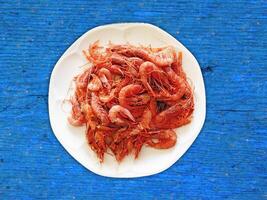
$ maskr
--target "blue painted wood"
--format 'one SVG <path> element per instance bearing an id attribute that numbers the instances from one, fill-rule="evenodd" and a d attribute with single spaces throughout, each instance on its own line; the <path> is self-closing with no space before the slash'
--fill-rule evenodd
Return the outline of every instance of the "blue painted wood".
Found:
<path id="1" fill-rule="evenodd" d="M 150 1 L 146 0 L 121 2 L 107 0 L 81 1 L 4 1 L 0 0 L 0 43 L 1 47 L 0 62 L 0 199 L 88 199 L 92 198 L 127 199 L 143 198 L 150 199 L 267 199 L 267 107 L 266 103 L 267 93 L 267 47 L 266 16 L 267 6 L 266 1 L 228 1 L 172 1 L 167 3 L 163 0 Z M 90 172 L 77 163 L 62 147 L 56 139 L 51 130 L 48 117 L 47 98 L 49 78 L 54 65 L 66 48 L 82 34 L 89 29 L 99 25 L 116 22 L 149 22 L 161 27 L 173 35 L 192 51 L 200 63 L 205 81 L 207 96 L 207 117 L 203 130 L 191 148 L 179 161 L 165 172 L 149 177 L 134 179 L 114 179 L 101 177 Z"/>

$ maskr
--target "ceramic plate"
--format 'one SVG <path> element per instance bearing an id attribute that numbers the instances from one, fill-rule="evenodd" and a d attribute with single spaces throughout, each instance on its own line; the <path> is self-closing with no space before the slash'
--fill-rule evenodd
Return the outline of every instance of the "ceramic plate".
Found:
<path id="1" fill-rule="evenodd" d="M 56 137 L 63 146 L 78 162 L 91 171 L 102 176 L 115 177 L 138 177 L 152 175 L 164 171 L 172 165 L 186 152 L 198 135 L 204 123 L 206 110 L 206 101 L 204 83 L 199 64 L 192 54 L 178 41 L 173 37 L 161 29 L 150 24 L 138 23 L 127 23 L 123 24 L 112 24 L 97 27 L 88 31 L 72 44 L 62 56 L 55 66 L 51 75 L 49 89 L 49 113 L 51 126 Z M 165 150 L 159 150 L 147 147 L 143 147 L 137 160 L 132 156 L 128 156 L 119 164 L 112 155 L 105 155 L 105 159 L 104 163 L 100 164 L 95 154 L 87 144 L 85 136 L 85 127 L 74 127 L 68 124 L 67 118 L 71 107 L 62 102 L 68 98 L 71 92 L 69 90 L 70 84 L 75 76 L 83 70 L 82 66 L 87 62 L 83 55 L 82 50 L 87 49 L 90 44 L 98 39 L 103 46 L 110 41 L 116 44 L 123 44 L 127 42 L 138 45 L 152 45 L 152 47 L 157 47 L 169 45 L 176 47 L 177 51 L 183 51 L 183 68 L 193 85 L 194 91 L 195 109 L 193 113 L 193 118 L 191 123 L 176 130 L 178 136 L 176 145 L 173 148 Z"/>

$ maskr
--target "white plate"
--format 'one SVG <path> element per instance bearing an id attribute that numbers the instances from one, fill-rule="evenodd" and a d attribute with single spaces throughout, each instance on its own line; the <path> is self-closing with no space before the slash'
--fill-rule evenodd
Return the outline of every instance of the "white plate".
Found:
<path id="1" fill-rule="evenodd" d="M 198 63 L 192 54 L 179 42 L 173 37 L 159 28 L 150 24 L 140 23 L 127 23 L 123 24 L 112 24 L 97 27 L 88 31 L 72 44 L 59 60 L 55 66 L 51 75 L 49 89 L 49 113 L 51 126 L 56 137 L 63 146 L 78 162 L 91 171 L 102 176 L 115 177 L 138 177 L 152 175 L 164 171 L 176 162 L 186 151 L 191 145 L 198 135 L 204 123 L 206 110 L 206 101 L 204 83 L 200 68 Z M 175 46 L 178 50 L 183 52 L 183 67 L 188 77 L 193 82 L 194 91 L 195 109 L 193 115 L 193 119 L 191 123 L 187 125 L 177 129 L 178 138 L 177 143 L 173 148 L 165 150 L 158 150 L 147 147 L 143 147 L 137 160 L 131 156 L 127 156 L 119 165 L 113 156 L 106 155 L 104 163 L 100 164 L 95 154 L 88 146 L 85 137 L 85 127 L 74 127 L 68 124 L 67 119 L 69 113 L 65 111 L 64 106 L 62 108 L 63 100 L 67 97 L 70 84 L 73 79 L 82 69 L 80 66 L 87 62 L 81 51 L 88 48 L 89 44 L 94 42 L 99 39 L 102 44 L 106 44 L 110 41 L 116 44 L 122 44 L 128 42 L 132 44 L 152 45 L 152 47 L 157 47 L 169 45 Z"/>

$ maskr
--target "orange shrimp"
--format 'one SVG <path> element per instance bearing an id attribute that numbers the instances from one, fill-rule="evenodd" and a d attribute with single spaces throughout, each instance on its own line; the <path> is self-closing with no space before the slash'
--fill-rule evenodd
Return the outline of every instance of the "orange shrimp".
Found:
<path id="1" fill-rule="evenodd" d="M 87 86 L 87 89 L 91 91 L 97 91 L 101 89 L 102 88 L 102 84 L 99 78 L 95 74 L 91 74 L 91 78 L 92 77 Z"/>
<path id="2" fill-rule="evenodd" d="M 101 121 L 104 125 L 110 124 L 109 123 L 109 119 L 107 111 L 104 109 L 100 103 L 100 101 L 98 97 L 95 93 L 92 93 L 91 96 L 91 106 L 94 113 Z"/>
<path id="3" fill-rule="evenodd" d="M 120 126 L 126 126 L 132 123 L 136 122 L 134 117 L 132 116 L 131 112 L 127 109 L 119 105 L 114 105 L 109 111 L 108 116 L 111 122 Z"/>
<path id="4" fill-rule="evenodd" d="M 109 68 L 110 72 L 115 73 L 113 74 L 117 74 L 123 76 L 124 74 L 125 73 L 121 70 L 121 66 L 119 65 L 111 65 Z"/>
<path id="5" fill-rule="evenodd" d="M 130 77 L 126 76 L 123 80 L 122 78 L 122 81 L 121 81 L 117 84 L 114 92 L 115 96 L 118 96 L 119 93 L 122 88 L 128 84 L 129 84 L 132 79 Z"/>
<path id="6" fill-rule="evenodd" d="M 169 80 L 172 85 L 171 91 L 166 92 L 161 95 L 164 96 L 160 99 L 170 100 L 174 100 L 172 101 L 178 100 L 183 96 L 186 90 L 186 83 L 185 79 L 184 79 L 179 76 L 173 71 L 171 67 L 166 67 L 165 70 L 166 74 L 167 72 L 168 78 Z"/>
<path id="7" fill-rule="evenodd" d="M 97 124 L 94 113 L 91 106 L 89 105 L 91 104 L 85 103 L 87 104 L 83 104 L 81 107 L 81 109 L 84 114 L 84 116 L 87 121 L 87 125 L 90 126 L 91 129 L 94 130 L 96 129 Z"/>
<path id="8" fill-rule="evenodd" d="M 76 126 L 82 126 L 86 121 L 81 109 L 80 104 L 77 99 L 77 98 L 76 94 L 71 100 L 72 105 L 71 116 L 68 117 L 68 121 L 71 125 Z"/>
<path id="9" fill-rule="evenodd" d="M 176 53 L 175 54 L 175 59 L 171 66 L 173 70 L 176 74 L 184 79 L 186 78 L 186 76 L 182 68 L 182 61 L 183 55 L 181 51 L 180 53 L 179 51 L 178 56 L 177 58 Z"/>
<path id="10" fill-rule="evenodd" d="M 138 48 L 131 45 L 112 45 L 110 48 L 111 51 L 123 55 L 127 57 L 139 57 L 143 59 L 148 57 L 148 52 L 142 49 L 143 48 Z"/>
<path id="11" fill-rule="evenodd" d="M 141 64 L 145 62 L 145 61 L 140 58 L 136 57 L 131 57 L 126 59 L 130 62 L 128 63 L 130 63 L 128 67 L 129 72 L 133 74 L 135 77 L 139 77 L 139 69 Z"/>
<path id="12" fill-rule="evenodd" d="M 90 44 L 88 51 L 83 51 L 84 55 L 86 56 L 87 60 L 95 64 L 97 64 L 102 63 L 107 61 L 108 53 L 103 51 L 103 47 L 99 46 L 99 41 L 94 42 L 91 46 Z"/>
<path id="13" fill-rule="evenodd" d="M 110 91 L 112 83 L 111 84 L 112 80 L 112 76 L 109 70 L 105 68 L 101 68 L 98 72 L 99 79 L 100 79 L 103 85 L 103 87 L 104 87 L 109 91 Z"/>
<path id="14" fill-rule="evenodd" d="M 119 65 L 122 67 L 120 68 L 124 70 L 124 74 L 125 74 L 129 76 L 133 76 L 137 77 L 139 74 L 138 75 L 138 70 L 136 65 L 134 65 L 136 61 L 130 60 L 126 57 L 119 54 L 112 54 L 110 58 L 111 58 L 111 60 L 112 64 Z"/>
<path id="15" fill-rule="evenodd" d="M 138 156 L 143 146 L 147 140 L 148 139 L 140 135 L 137 135 L 135 139 L 134 138 L 134 142 L 133 144 L 135 152 L 134 151 L 135 159 L 139 157 Z"/>
<path id="16" fill-rule="evenodd" d="M 154 79 L 155 80 L 159 82 L 159 84 L 157 84 L 157 88 L 158 87 L 160 91 L 165 91 L 163 85 L 169 85 L 169 84 L 166 79 L 167 79 L 166 75 L 164 74 L 165 72 L 160 69 L 154 64 L 151 62 L 144 62 L 140 67 L 139 71 L 140 75 L 141 82 L 151 95 L 155 97 L 157 96 L 155 90 L 153 90 L 150 84 L 150 80 Z"/>
<path id="17" fill-rule="evenodd" d="M 127 134 L 128 136 L 128 130 L 126 130 L 126 131 L 118 133 L 117 134 L 115 138 L 109 147 L 115 156 L 115 157 L 118 162 L 121 162 L 125 156 L 132 152 L 132 148 L 133 150 L 133 145 L 131 139 L 126 136 Z M 115 140 L 118 139 L 118 141 Z"/>
<path id="18" fill-rule="evenodd" d="M 107 148 L 107 146 L 105 142 L 105 137 L 103 133 L 99 131 L 95 131 L 91 129 L 88 129 L 87 132 L 86 137 L 87 135 L 87 140 L 92 150 L 96 153 L 100 160 L 100 162 L 103 162 L 104 158 L 104 153 L 106 152 Z"/>
<path id="19" fill-rule="evenodd" d="M 112 64 L 119 65 L 124 66 L 122 65 L 127 65 L 127 58 L 119 54 L 112 54 L 110 58 Z"/>
<path id="20" fill-rule="evenodd" d="M 141 129 L 149 129 L 150 127 L 150 123 L 152 119 L 152 113 L 149 108 L 146 108 L 141 118 L 141 120 L 139 124 L 141 127 Z"/>
<path id="21" fill-rule="evenodd" d="M 181 100 L 176 103 L 176 104 L 170 107 L 156 115 L 153 121 L 153 126 L 157 128 L 168 128 L 166 129 L 172 128 L 176 128 L 189 122 L 190 120 L 190 118 L 189 118 L 192 113 L 194 109 L 193 99 L 192 98 L 185 100 Z"/>
<path id="22" fill-rule="evenodd" d="M 175 59 L 174 55 L 175 51 L 173 47 L 169 46 L 171 47 L 167 47 L 162 50 L 157 52 L 158 53 L 150 54 L 148 60 L 152 62 L 158 66 L 160 67 L 171 66 Z"/>
<path id="23" fill-rule="evenodd" d="M 141 85 L 137 84 L 130 84 L 124 87 L 123 87 L 119 93 L 119 103 L 124 107 L 129 109 L 136 108 L 136 106 L 142 106 L 148 103 L 150 99 L 149 95 L 148 95 L 145 93 L 143 93 L 144 91 L 143 87 Z"/>
<path id="24" fill-rule="evenodd" d="M 106 103 L 107 103 L 111 101 L 115 98 L 115 91 L 116 89 L 115 88 L 111 90 L 110 93 L 107 94 L 106 92 L 99 92 L 98 95 L 101 102 Z"/>
<path id="25" fill-rule="evenodd" d="M 91 68 L 90 68 L 86 70 L 75 78 L 76 87 L 80 89 L 86 88 L 88 84 L 89 77 L 91 73 Z"/>
<path id="26" fill-rule="evenodd" d="M 161 48 L 163 49 L 154 53 L 150 52 L 149 52 L 141 48 L 136 47 L 129 45 L 113 45 L 115 46 L 111 47 L 111 51 L 121 54 L 128 57 L 139 57 L 146 61 L 148 61 L 152 62 L 160 67 L 169 66 L 174 62 L 174 52 L 175 52 L 174 48 L 170 46 L 163 48 Z"/>
<path id="27" fill-rule="evenodd" d="M 169 129 L 167 130 L 152 131 L 153 135 L 152 134 L 151 138 L 145 143 L 154 148 L 161 149 L 167 149 L 172 147 L 176 144 L 177 138 L 176 133 L 172 130 Z"/>
<path id="28" fill-rule="evenodd" d="M 128 59 L 134 67 L 137 71 L 138 70 L 141 64 L 145 62 L 143 59 L 136 57 L 132 57 L 128 58 Z"/>

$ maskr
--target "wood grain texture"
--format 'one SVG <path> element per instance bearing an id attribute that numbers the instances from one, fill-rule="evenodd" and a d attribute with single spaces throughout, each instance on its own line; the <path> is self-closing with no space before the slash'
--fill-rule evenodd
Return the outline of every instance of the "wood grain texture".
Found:
<path id="1" fill-rule="evenodd" d="M 245 199 L 267 199 L 267 65 L 267 33 L 266 29 L 267 7 L 266 1 L 206 1 L 171 1 L 167 3 L 163 0 L 117 1 L 104 0 L 90 1 L 23 1 L 17 0 L 8 2 L 0 0 L 0 43 L 1 47 L 0 62 L 0 199 L 124 199 Z M 50 128 L 47 101 L 49 78 L 54 65 L 64 51 L 83 33 L 96 26 L 116 22 L 149 22 L 162 28 L 182 42 L 198 59 L 205 79 L 207 98 L 207 115 L 205 124 L 200 135 L 186 154 L 175 164 L 165 172 L 149 177 L 134 179 L 114 179 L 101 177 L 90 172 L 77 163 L 63 148 L 56 139 Z"/>

